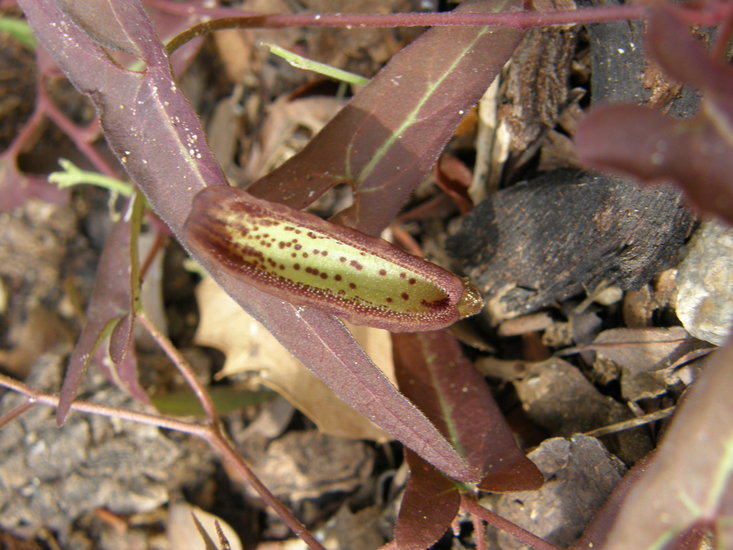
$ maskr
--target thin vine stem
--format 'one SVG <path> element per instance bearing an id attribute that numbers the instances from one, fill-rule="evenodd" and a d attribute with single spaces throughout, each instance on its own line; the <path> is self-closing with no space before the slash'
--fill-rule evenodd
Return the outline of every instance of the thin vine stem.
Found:
<path id="1" fill-rule="evenodd" d="M 223 435 L 221 431 L 212 429 L 207 432 L 206 440 L 212 447 L 216 449 L 225 462 L 254 488 L 258 493 L 288 526 L 294 532 L 312 549 L 319 550 L 325 550 L 324 546 L 314 537 L 300 521 L 295 518 L 290 510 L 276 498 L 254 473 L 232 445 Z"/>
<path id="2" fill-rule="evenodd" d="M 142 310 L 136 314 L 136 318 L 152 337 L 171 360 L 184 378 L 193 391 L 200 403 L 204 411 L 209 422 L 214 426 L 218 426 L 220 421 L 211 397 L 199 381 L 190 365 L 165 335 L 161 333 L 155 325 Z"/>
<path id="3" fill-rule="evenodd" d="M 318 550 L 326 550 L 323 546 L 292 513 L 289 509 L 278 500 L 257 477 L 224 435 L 218 424 L 204 425 L 168 417 L 103 405 L 80 400 L 72 401 L 70 409 L 78 412 L 130 421 L 197 436 L 205 440 L 220 457 L 249 484 L 253 487 L 262 498 L 279 516 L 292 531 L 312 548 Z M 27 397 L 27 401 L 7 415 L 2 416 L 3 420 L 10 420 L 9 415 L 16 417 L 31 406 L 38 404 L 57 407 L 59 402 L 59 396 L 38 391 L 10 377 L 0 374 L 0 385 Z"/>
<path id="4" fill-rule="evenodd" d="M 109 177 L 117 178 L 119 176 L 107 161 L 102 156 L 92 144 L 87 141 L 89 137 L 88 133 L 81 129 L 62 112 L 48 95 L 47 91 L 47 87 L 44 76 L 40 74 L 39 81 L 39 96 L 38 101 L 44 114 L 60 128 L 73 142 L 76 147 L 86 156 L 89 161 L 93 163 L 97 170 Z"/>
<path id="5" fill-rule="evenodd" d="M 215 8 L 193 7 L 167 0 L 148 0 L 150 5 L 163 12 L 179 15 L 198 15 L 209 19 L 186 30 L 169 41 L 166 48 L 168 55 L 193 38 L 221 29 L 245 28 L 330 27 L 351 29 L 372 28 L 471 26 L 494 26 L 524 29 L 538 27 L 646 19 L 650 10 L 644 5 L 625 5 L 606 7 L 593 7 L 574 10 L 538 11 L 531 10 L 481 14 L 446 12 L 414 13 L 410 12 L 384 14 L 362 13 L 320 13 L 276 14 L 244 12 L 228 8 Z M 701 7 L 677 8 L 678 13 L 687 23 L 697 25 L 713 25 L 730 20 L 731 8 L 724 2 L 714 2 Z"/>
<path id="6" fill-rule="evenodd" d="M 4 427 L 7 424 L 14 419 L 18 417 L 33 407 L 33 403 L 27 400 L 22 403 L 14 408 L 10 411 L 0 416 L 0 428 Z"/>
<path id="7" fill-rule="evenodd" d="M 647 18 L 648 12 L 643 6 L 629 5 L 624 6 L 593 8 L 547 12 L 524 11 L 486 14 L 453 13 L 406 13 L 384 14 L 330 13 L 318 14 L 307 13 L 297 14 L 260 14 L 244 13 L 228 9 L 197 9 L 196 13 L 216 18 L 195 25 L 171 39 L 166 46 L 167 54 L 171 53 L 192 39 L 217 30 L 238 28 L 332 27 L 349 29 L 368 28 L 481 26 L 497 26 L 524 29 L 543 26 L 578 24 L 605 21 L 633 20 Z M 154 3 L 159 9 L 168 10 L 168 3 L 159 1 Z"/>
<path id="8" fill-rule="evenodd" d="M 489 510 L 481 506 L 471 497 L 467 495 L 462 495 L 461 500 L 461 508 L 465 511 L 477 517 L 514 537 L 521 542 L 528 545 L 535 550 L 560 550 L 558 547 L 533 534 L 525 529 Z"/>
<path id="9" fill-rule="evenodd" d="M 141 412 L 128 410 L 81 400 L 72 401 L 71 410 L 78 412 L 119 419 L 195 435 L 201 437 L 205 437 L 208 427 L 173 418 Z M 30 405 L 39 404 L 57 407 L 59 402 L 59 396 L 39 391 L 7 376 L 0 374 L 0 385 L 26 396 Z"/>

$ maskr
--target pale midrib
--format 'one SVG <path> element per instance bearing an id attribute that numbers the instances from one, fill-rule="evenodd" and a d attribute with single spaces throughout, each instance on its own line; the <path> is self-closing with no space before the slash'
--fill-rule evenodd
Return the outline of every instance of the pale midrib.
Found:
<path id="1" fill-rule="evenodd" d="M 426 103 L 431 99 L 436 91 L 442 84 L 453 72 L 466 55 L 475 45 L 481 37 L 490 32 L 490 28 L 486 27 L 480 30 L 470 44 L 465 47 L 455 58 L 449 67 L 438 80 L 428 85 L 427 91 L 421 99 L 407 116 L 403 122 L 377 150 L 372 158 L 360 172 L 358 180 L 361 185 L 375 168 L 378 164 L 404 132 L 417 121 L 417 116 Z M 371 192 L 376 189 L 370 189 Z"/>

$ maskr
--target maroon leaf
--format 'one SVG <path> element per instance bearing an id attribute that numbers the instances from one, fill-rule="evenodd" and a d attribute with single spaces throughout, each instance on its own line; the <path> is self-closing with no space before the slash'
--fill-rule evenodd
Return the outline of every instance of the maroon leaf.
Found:
<path id="1" fill-rule="evenodd" d="M 407 449 L 406 457 L 410 470 L 410 477 L 406 486 L 395 528 L 395 540 L 401 550 L 421 550 L 430 547 L 442 537 L 457 514 L 460 504 L 460 495 L 456 483 L 442 474 L 415 454 Z"/>
<path id="2" fill-rule="evenodd" d="M 714 213 L 733 224 L 733 183 L 730 178 L 733 168 L 733 68 L 721 61 L 713 59 L 692 36 L 684 24 L 668 8 L 654 11 L 648 34 L 650 52 L 670 75 L 699 88 L 703 95 L 700 111 L 692 118 L 683 120 L 671 118 L 652 108 L 626 105 L 611 105 L 592 110 L 578 128 L 575 138 L 579 158 L 589 166 L 633 175 L 647 182 L 671 181 L 682 187 L 689 199 L 702 210 Z"/>
<path id="3" fill-rule="evenodd" d="M 693 37 L 688 26 L 681 20 L 676 12 L 668 7 L 663 7 L 653 11 L 647 34 L 647 44 L 650 54 L 662 67 L 667 74 L 680 82 L 688 84 L 704 92 L 709 99 L 727 104 L 727 116 L 730 120 L 730 93 L 733 89 L 733 69 L 724 59 L 711 56 L 706 50 L 701 41 Z"/>
<path id="4" fill-rule="evenodd" d="M 135 27 L 127 27 L 125 19 L 118 17 L 118 13 L 112 4 L 104 1 L 81 4 L 72 0 L 59 0 L 58 4 L 64 12 L 73 22 L 77 26 L 101 45 L 128 53 L 137 57 L 143 57 L 136 39 L 129 34 L 135 32 Z"/>
<path id="5" fill-rule="evenodd" d="M 116 363 L 112 358 L 112 351 L 105 348 L 104 342 L 97 350 L 94 357 L 94 363 L 99 366 L 107 378 L 113 383 L 135 399 L 143 403 L 150 403 L 150 399 L 144 389 L 140 386 L 138 378 L 138 365 L 136 349 L 134 345 L 129 346 L 121 360 Z M 114 337 L 111 337 L 109 342 L 114 341 Z M 116 328 L 120 326 L 119 323 Z"/>
<path id="6" fill-rule="evenodd" d="M 452 155 L 443 155 L 436 165 L 435 174 L 436 182 L 439 187 L 452 198 L 462 215 L 468 213 L 471 209 L 473 205 L 471 199 L 468 194 L 468 190 L 472 180 L 472 176 L 471 172 L 465 164 L 456 157 Z"/>
<path id="7" fill-rule="evenodd" d="M 112 362 L 107 365 L 108 371 L 114 373 L 113 378 L 125 380 L 120 386 L 138 397 L 144 394 L 132 379 L 130 372 L 136 372 L 136 361 L 125 363 L 120 374 L 115 374 L 115 365 L 122 363 L 132 346 L 132 318 L 137 304 L 139 288 L 139 275 L 137 257 L 137 237 L 139 233 L 143 207 L 142 197 L 135 195 L 131 200 L 125 217 L 114 226 L 107 239 L 98 267 L 94 286 L 88 306 L 86 324 L 72 353 L 66 375 L 62 386 L 57 414 L 57 423 L 63 424 L 81 380 L 97 349 L 109 337 L 109 356 Z"/>
<path id="8" fill-rule="evenodd" d="M 476 103 L 514 50 L 525 32 L 514 28 L 432 28 L 395 56 L 307 146 L 302 152 L 247 189 L 259 197 L 281 202 L 299 209 L 309 204 L 329 188 L 339 183 L 348 182 L 356 193 L 354 205 L 336 217 L 337 221 L 370 234 L 378 234 L 392 220 L 416 186 L 428 173 L 468 109 Z M 462 3 L 456 11 L 467 13 L 481 13 L 511 10 L 520 4 L 512 0 L 497 2 L 474 1 Z"/>
<path id="9" fill-rule="evenodd" d="M 396 374 L 400 388 L 433 422 L 451 442 L 482 481 L 481 489 L 501 492 L 533 489 L 541 486 L 544 480 L 540 471 L 517 447 L 515 440 L 485 382 L 461 351 L 458 342 L 446 331 L 393 335 Z"/>

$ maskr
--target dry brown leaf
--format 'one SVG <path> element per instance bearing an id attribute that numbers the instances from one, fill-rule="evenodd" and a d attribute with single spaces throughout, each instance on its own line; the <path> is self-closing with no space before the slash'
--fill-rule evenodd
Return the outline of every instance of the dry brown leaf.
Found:
<path id="1" fill-rule="evenodd" d="M 225 376 L 250 370 L 256 373 L 254 380 L 278 392 L 310 418 L 324 433 L 335 436 L 385 441 L 390 439 L 384 432 L 344 403 L 324 384 L 279 344 L 275 338 L 258 322 L 241 309 L 212 279 L 206 278 L 198 286 L 196 292 L 201 318 L 195 339 L 196 344 L 219 348 L 227 357 L 221 376 Z M 390 336 L 387 331 L 365 327 L 350 327 L 355 338 L 389 378 L 394 381 Z"/>
<path id="2" fill-rule="evenodd" d="M 355 29 L 323 28 L 315 28 L 306 33 L 306 46 L 309 56 L 321 62 L 368 76 L 374 74 L 381 64 L 385 63 L 405 45 L 396 36 L 411 35 L 410 31 L 396 33 L 394 29 L 370 28 Z M 415 11 L 417 2 L 407 0 L 304 0 L 303 3 L 307 11 L 314 13 L 394 13 Z"/>
<path id="3" fill-rule="evenodd" d="M 259 74 L 262 69 L 262 52 L 255 47 L 257 41 L 266 41 L 275 42 L 286 48 L 294 44 L 300 34 L 298 29 L 284 29 L 271 30 L 259 29 L 257 31 L 249 29 L 222 29 L 212 34 L 221 63 L 230 81 L 235 83 L 239 83 L 249 76 Z M 249 0 L 241 6 L 241 11 L 260 13 L 291 13 L 291 9 L 284 0 Z"/>
<path id="4" fill-rule="evenodd" d="M 594 513 L 603 503 L 626 469 L 622 462 L 612 454 L 597 439 L 581 435 L 575 435 L 568 438 L 552 438 L 546 440 L 527 456 L 540 468 L 547 480 L 539 490 L 518 492 L 501 495 L 494 509 L 502 517 L 519 525 L 559 547 L 566 548 L 580 535 Z M 497 541 L 486 541 L 497 545 L 489 547 L 507 550 L 523 549 L 528 547 L 506 534 L 499 532 Z"/>
<path id="5" fill-rule="evenodd" d="M 594 340 L 593 345 L 598 356 L 602 356 L 633 372 L 638 372 L 658 370 L 668 367 L 678 358 L 689 350 L 694 341 L 682 327 L 669 327 L 671 328 L 613 329 L 604 331 Z"/>
<path id="6" fill-rule="evenodd" d="M 730 460 L 733 437 L 733 409 L 730 398 L 730 389 L 733 385 L 733 347 L 730 343 L 713 354 L 710 362 L 679 408 L 652 460 L 645 464 L 643 473 L 628 492 L 610 530 L 603 543 L 603 549 L 610 550 L 659 547 L 659 541 L 669 542 L 664 547 L 682 548 L 684 539 L 681 535 L 699 530 L 704 533 L 713 533 L 717 539 L 711 545 L 716 548 L 730 548 L 731 532 L 727 519 L 733 506 Z"/>
<path id="7" fill-rule="evenodd" d="M 252 59 L 253 55 L 255 38 L 253 31 L 240 29 L 224 29 L 213 33 L 213 38 L 224 69 L 226 72 L 229 80 L 236 83 L 241 82 L 243 76 L 248 73 L 252 73 L 259 69 L 258 63 Z"/>
<path id="8" fill-rule="evenodd" d="M 369 550 L 380 547 L 384 542 L 380 527 L 383 512 L 377 507 L 367 507 L 353 513 L 348 506 L 342 506 L 334 517 L 325 528 L 324 544 L 329 548 L 348 548 L 352 550 Z"/>
<path id="9" fill-rule="evenodd" d="M 245 170 L 248 179 L 255 180 L 263 176 L 287 160 L 300 150 L 311 137 L 320 131 L 323 127 L 346 104 L 345 100 L 333 97 L 311 96 L 292 101 L 287 97 L 282 97 L 268 107 L 268 113 L 257 143 L 247 155 Z"/>
<path id="10" fill-rule="evenodd" d="M 243 123 L 243 118 L 241 104 L 244 89 L 242 85 L 237 84 L 230 95 L 218 101 L 214 109 L 210 120 L 207 126 L 207 132 L 209 145 L 217 160 L 224 171 L 227 178 L 232 181 L 238 181 L 240 169 L 235 161 L 238 142 L 241 138 L 240 133 Z"/>
<path id="11" fill-rule="evenodd" d="M 17 322 L 12 325 L 8 338 L 12 345 L 11 350 L 0 350 L 0 361 L 14 376 L 23 379 L 28 375 L 32 364 L 41 354 L 49 352 L 68 353 L 72 342 L 72 336 L 70 330 L 54 311 L 49 310 L 40 304 L 32 306 L 24 323 Z"/>
<path id="12" fill-rule="evenodd" d="M 218 545 L 219 537 L 215 523 L 218 523 L 230 548 L 234 550 L 242 550 L 243 546 L 235 530 L 222 519 L 199 508 L 185 503 L 178 503 L 170 507 L 167 523 L 167 535 L 170 548 L 185 548 L 189 550 L 205 550 L 207 547 L 204 539 L 197 528 L 192 515 L 194 515 L 209 538 L 217 544 L 217 549 L 222 547 Z"/>
<path id="13" fill-rule="evenodd" d="M 667 390 L 668 374 L 665 370 L 677 367 L 677 362 L 693 351 L 705 346 L 702 342 L 694 339 L 681 327 L 669 328 L 623 328 L 606 330 L 597 336 L 592 345 L 596 353 L 594 368 L 600 371 L 609 370 L 609 366 L 621 370 L 622 394 L 628 399 L 633 401 L 660 395 Z"/>
<path id="14" fill-rule="evenodd" d="M 625 406 L 611 398 L 600 393 L 583 375 L 578 368 L 561 359 L 554 357 L 539 363 L 525 363 L 521 366 L 527 370 L 523 379 L 514 381 L 514 386 L 523 408 L 531 420 L 556 435 L 567 435 L 584 432 L 632 418 L 632 413 Z M 651 450 L 652 445 L 647 434 L 639 430 L 628 430 L 604 440 L 618 457 L 628 463 L 632 463 Z"/>
<path id="15" fill-rule="evenodd" d="M 365 441 L 329 436 L 312 429 L 303 431 L 292 430 L 258 450 L 253 446 L 244 446 L 244 453 L 248 458 L 256 475 L 276 497 L 294 504 L 309 500 L 321 501 L 329 495 L 350 494 L 369 483 L 369 477 L 374 472 L 375 453 L 371 444 Z M 308 511 L 301 519 L 308 524 L 320 515 L 313 509 L 313 518 Z M 256 493 L 249 485 L 245 491 L 253 498 L 258 498 Z"/>

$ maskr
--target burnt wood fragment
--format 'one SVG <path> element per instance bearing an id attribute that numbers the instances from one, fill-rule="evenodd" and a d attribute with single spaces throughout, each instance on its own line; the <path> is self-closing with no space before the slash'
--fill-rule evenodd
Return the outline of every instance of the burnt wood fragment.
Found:
<path id="1" fill-rule="evenodd" d="M 459 228 L 449 239 L 447 246 L 463 271 L 481 290 L 488 302 L 486 310 L 492 324 L 527 313 L 603 285 L 616 285 L 626 290 L 639 288 L 660 271 L 674 264 L 678 251 L 692 230 L 695 217 L 683 206 L 680 193 L 665 187 L 641 188 L 625 179 L 570 170 L 557 170 L 501 191 L 481 203 L 463 219 Z"/>

